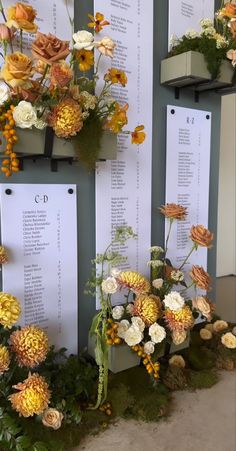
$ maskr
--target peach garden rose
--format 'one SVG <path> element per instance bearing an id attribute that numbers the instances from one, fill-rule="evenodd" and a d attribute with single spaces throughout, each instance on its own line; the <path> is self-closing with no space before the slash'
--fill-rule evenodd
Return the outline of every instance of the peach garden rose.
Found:
<path id="1" fill-rule="evenodd" d="M 9 28 L 13 27 L 17 29 L 20 29 L 26 32 L 31 33 L 36 33 L 38 28 L 36 24 L 35 25 L 34 20 L 36 17 L 37 13 L 35 9 L 31 6 L 18 2 L 14 6 L 10 6 L 7 11 L 7 23 L 6 23 Z"/>
<path id="2" fill-rule="evenodd" d="M 9 85 L 13 88 L 20 86 L 29 84 L 29 79 L 34 73 L 32 60 L 26 55 L 20 52 L 15 52 L 6 56 L 5 63 L 1 71 L 1 78 Z"/>

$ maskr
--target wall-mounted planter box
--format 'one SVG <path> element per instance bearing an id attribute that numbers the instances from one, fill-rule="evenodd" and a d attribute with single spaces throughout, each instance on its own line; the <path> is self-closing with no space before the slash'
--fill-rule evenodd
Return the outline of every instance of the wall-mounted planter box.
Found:
<path id="1" fill-rule="evenodd" d="M 230 61 L 223 61 L 221 66 L 220 77 L 216 80 L 212 80 L 203 54 L 194 51 L 191 51 L 165 59 L 161 63 L 161 84 L 177 88 L 181 88 L 189 86 L 195 86 L 196 90 L 201 91 L 213 89 L 218 89 L 232 86 L 233 67 Z"/>
<path id="2" fill-rule="evenodd" d="M 19 139 L 17 143 L 14 148 L 17 153 L 23 155 L 21 156 L 28 155 L 43 155 L 44 151 L 45 143 L 45 130 L 30 129 L 24 130 L 17 128 L 17 135 Z M 115 134 L 104 131 L 101 140 L 101 148 L 99 154 L 99 160 L 115 160 L 117 157 L 117 138 Z M 52 158 L 73 158 L 77 159 L 78 157 L 75 152 L 73 142 L 69 140 L 58 138 L 54 135 L 53 143 L 53 147 Z"/>
<path id="3" fill-rule="evenodd" d="M 190 341 L 190 334 L 188 331 L 187 337 L 185 341 L 179 345 L 175 345 L 173 342 L 170 347 L 169 354 L 172 354 L 180 351 L 189 347 Z M 165 346 L 163 346 L 160 351 L 158 355 L 158 358 L 162 357 L 167 353 L 166 350 Z"/>
<path id="4" fill-rule="evenodd" d="M 131 350 L 128 346 L 124 345 L 120 345 L 116 346 L 109 346 L 109 350 L 108 365 L 110 372 L 117 373 L 139 365 L 140 363 L 140 359 L 135 352 Z M 95 349 L 95 336 L 89 336 L 88 341 L 88 353 L 95 359 L 94 347 Z"/>

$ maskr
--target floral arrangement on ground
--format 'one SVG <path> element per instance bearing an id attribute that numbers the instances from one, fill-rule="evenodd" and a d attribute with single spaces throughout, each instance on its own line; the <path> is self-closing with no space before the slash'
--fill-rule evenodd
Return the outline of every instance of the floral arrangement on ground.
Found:
<path id="1" fill-rule="evenodd" d="M 223 60 L 231 60 L 234 68 L 236 64 L 236 3 L 232 1 L 225 3 L 223 1 L 220 9 L 216 12 L 214 21 L 205 17 L 200 21 L 201 31 L 199 32 L 193 29 L 187 30 L 185 34 L 180 38 L 173 35 L 171 39 L 171 49 L 168 56 L 171 57 L 189 51 L 195 51 L 203 54 L 207 63 L 207 68 L 213 79 L 217 79 L 220 75 L 220 68 Z M 235 84 L 234 77 L 231 81 Z"/>
<path id="2" fill-rule="evenodd" d="M 0 43 L 3 49 L 4 63 L 0 73 L 1 82 L 0 87 L 0 128 L 4 140 L 2 170 L 7 177 L 19 171 L 19 158 L 16 153 L 17 147 L 20 152 L 20 139 L 19 128 L 27 134 L 27 129 L 42 130 L 48 127 L 57 137 L 73 143 L 76 155 L 90 168 L 94 167 L 100 150 L 102 136 L 105 130 L 114 134 L 122 133 L 131 135 L 132 143 L 141 144 L 145 138 L 144 125 L 138 125 L 133 132 L 123 129 L 128 123 L 127 113 L 128 105 L 119 103 L 111 96 L 111 88 L 115 83 L 125 87 L 127 83 L 127 77 L 125 72 L 114 67 L 109 68 L 103 77 L 103 83 L 100 79 L 101 75 L 99 71 L 101 61 L 104 57 L 112 60 L 115 49 L 115 42 L 108 36 L 98 39 L 99 32 L 110 24 L 101 13 L 96 13 L 94 17 L 89 14 L 88 28 L 94 30 L 96 36 L 87 30 L 80 30 L 73 34 L 72 44 L 68 41 L 63 41 L 50 33 L 46 34 L 39 32 L 35 21 L 37 13 L 32 6 L 19 2 L 9 7 L 5 13 L 2 0 L 0 3 L 0 11 L 5 22 L 0 25 Z M 32 43 L 29 56 L 24 47 L 24 33 L 37 34 Z M 88 71 L 91 78 L 85 76 Z M 70 17 L 71 24 L 73 29 L 73 21 Z"/>

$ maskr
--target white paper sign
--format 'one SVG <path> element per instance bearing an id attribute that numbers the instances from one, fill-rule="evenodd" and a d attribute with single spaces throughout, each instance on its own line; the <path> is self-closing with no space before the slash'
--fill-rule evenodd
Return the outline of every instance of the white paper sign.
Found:
<path id="1" fill-rule="evenodd" d="M 112 234 L 118 225 L 130 225 L 139 236 L 136 241 L 130 240 L 121 248 L 116 248 L 121 254 L 128 257 L 128 261 L 123 265 L 123 269 L 131 268 L 148 275 L 147 261 L 150 257 L 149 250 L 151 238 L 151 207 L 152 143 L 152 111 L 153 37 L 152 31 L 153 15 L 153 1 L 139 0 L 135 1 L 129 0 L 124 1 L 116 0 L 94 0 L 94 11 L 102 11 L 111 26 L 105 28 L 102 35 L 109 35 L 116 41 L 116 48 L 114 58 L 110 64 L 114 67 L 124 70 L 128 78 L 128 82 L 125 88 L 115 84 L 112 89 L 112 96 L 120 102 L 129 104 L 128 116 L 129 122 L 127 129 L 132 130 L 139 124 L 144 124 L 147 137 L 143 145 L 139 147 L 131 144 L 130 135 L 118 135 L 118 161 L 109 161 L 98 164 L 96 175 L 96 253 L 103 252 L 111 240 Z M 103 65 L 101 69 L 102 75 L 107 66 Z"/>
<path id="2" fill-rule="evenodd" d="M 20 325 L 36 324 L 47 330 L 51 344 L 57 347 L 66 347 L 70 353 L 77 353 L 78 320 L 77 315 L 78 296 L 77 291 L 77 223 L 76 200 L 76 185 L 68 185 L 5 184 L 1 184 L 1 221 L 2 243 L 10 251 L 10 262 L 3 267 L 3 290 L 17 297 L 21 301 L 22 312 Z M 11 190 L 11 194 L 7 194 L 7 190 Z M 69 194 L 68 189 L 74 191 Z"/>
<path id="3" fill-rule="evenodd" d="M 169 34 L 168 32 L 169 40 L 169 47 L 170 49 L 171 37 L 174 35 L 179 38 L 184 35 L 187 30 L 193 29 L 199 32 L 201 28 L 198 22 L 203 18 L 214 19 L 214 0 L 169 0 Z"/>
<path id="4" fill-rule="evenodd" d="M 175 222 L 171 234 L 168 247 L 168 255 L 174 267 L 178 268 L 182 263 L 189 252 L 193 243 L 189 238 L 189 232 L 192 225 L 201 224 L 208 228 L 209 183 L 210 159 L 211 123 L 211 113 L 206 111 L 178 107 L 169 105 L 167 108 L 167 150 L 166 183 L 166 203 L 174 203 L 182 205 L 188 209 L 188 215 L 186 220 Z M 202 266 L 207 270 L 207 249 L 203 247 L 199 247 L 197 251 L 192 254 L 189 260 L 189 264 L 185 267 L 187 271 L 192 264 Z M 168 232 L 168 224 L 166 221 L 166 237 Z"/>

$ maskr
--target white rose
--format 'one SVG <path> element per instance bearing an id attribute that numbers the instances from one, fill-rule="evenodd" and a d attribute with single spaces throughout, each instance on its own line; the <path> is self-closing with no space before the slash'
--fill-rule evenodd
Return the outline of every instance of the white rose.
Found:
<path id="1" fill-rule="evenodd" d="M 117 306 L 113 308 L 112 312 L 112 316 L 114 320 L 120 320 L 122 317 L 124 313 L 124 307 L 122 306 Z"/>
<path id="2" fill-rule="evenodd" d="M 112 294 L 116 293 L 117 289 L 118 289 L 118 285 L 115 278 L 113 277 L 109 277 L 103 281 L 101 286 L 104 293 L 108 294 Z"/>
<path id="3" fill-rule="evenodd" d="M 166 332 L 164 328 L 157 323 L 153 323 L 149 328 L 149 334 L 151 338 L 152 342 L 156 343 L 160 343 L 164 340 L 166 336 Z"/>
<path id="4" fill-rule="evenodd" d="M 0 105 L 3 105 L 5 101 L 7 101 L 10 95 L 10 91 L 8 87 L 5 83 L 1 82 L 0 85 Z"/>
<path id="5" fill-rule="evenodd" d="M 130 324 L 128 320 L 124 320 L 120 321 L 120 322 L 118 326 L 117 333 L 118 337 L 120 337 L 120 338 L 124 339 L 125 335 L 125 333 L 126 333 L 130 326 Z"/>
<path id="6" fill-rule="evenodd" d="M 141 318 L 137 316 L 133 317 L 132 317 L 131 321 L 133 326 L 138 328 L 141 332 L 143 332 L 145 328 L 145 324 Z"/>
<path id="7" fill-rule="evenodd" d="M 143 333 L 136 327 L 132 325 L 133 326 L 130 326 L 128 330 L 125 332 L 124 337 L 125 342 L 130 346 L 134 346 L 140 343 L 143 338 Z"/>
<path id="8" fill-rule="evenodd" d="M 164 301 L 165 307 L 175 311 L 179 310 L 184 306 L 185 302 L 183 297 L 177 292 L 176 291 L 172 291 L 167 295 L 165 296 Z"/>
<path id="9" fill-rule="evenodd" d="M 78 50 L 84 49 L 88 50 L 92 50 L 94 47 L 94 38 L 93 34 L 85 30 L 81 30 L 76 33 L 73 34 L 73 39 L 75 42 L 73 47 Z"/>
<path id="10" fill-rule="evenodd" d="M 157 289 L 160 289 L 163 285 L 163 279 L 161 278 L 159 278 L 152 281 L 152 286 Z"/>
<path id="11" fill-rule="evenodd" d="M 151 341 L 149 341 L 145 343 L 144 348 L 144 352 L 149 355 L 154 353 L 155 349 L 155 344 Z"/>
<path id="12" fill-rule="evenodd" d="M 112 277 L 117 278 L 121 272 L 121 270 L 118 270 L 120 269 L 114 267 L 114 268 L 111 269 L 111 275 Z"/>
<path id="13" fill-rule="evenodd" d="M 134 311 L 134 305 L 133 303 L 129 303 L 126 308 L 126 312 L 130 315 L 133 315 Z"/>
<path id="14" fill-rule="evenodd" d="M 17 126 L 24 129 L 27 128 L 32 128 L 32 126 L 36 124 L 37 118 L 37 114 L 36 110 L 32 105 L 31 103 L 23 100 L 24 101 L 20 101 L 18 105 L 14 108 L 13 114 L 13 118 Z"/>

